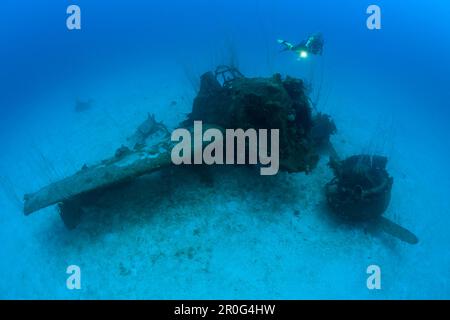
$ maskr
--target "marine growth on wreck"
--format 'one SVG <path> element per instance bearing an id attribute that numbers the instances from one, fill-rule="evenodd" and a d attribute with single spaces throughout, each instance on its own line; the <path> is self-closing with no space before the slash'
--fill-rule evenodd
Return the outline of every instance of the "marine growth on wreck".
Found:
<path id="1" fill-rule="evenodd" d="M 276 74 L 268 78 L 247 78 L 235 67 L 220 66 L 213 72 L 207 72 L 201 76 L 199 91 L 193 102 L 192 111 L 178 127 L 192 130 L 196 121 L 201 121 L 215 128 L 240 129 L 277 129 L 279 133 L 279 160 L 280 170 L 290 173 L 301 172 L 309 173 L 315 168 L 319 158 L 319 150 L 326 148 L 331 156 L 330 165 L 336 176 L 325 188 L 329 206 L 332 211 L 349 221 L 361 221 L 377 224 L 387 232 L 408 243 L 414 244 L 419 241 L 412 233 L 381 216 L 388 207 L 393 180 L 386 171 L 387 158 L 374 155 L 359 155 L 340 161 L 337 153 L 330 141 L 330 136 L 336 132 L 336 126 L 330 116 L 319 112 L 313 113 L 304 83 L 301 79 Z M 127 140 L 128 146 L 122 145 L 111 159 L 106 159 L 95 165 L 86 165 L 78 172 L 60 181 L 56 181 L 34 193 L 25 195 L 24 214 L 29 214 L 50 205 L 57 204 L 62 218 L 68 228 L 74 228 L 79 222 L 83 213 L 83 207 L 94 204 L 98 194 L 142 176 L 174 165 L 170 155 L 174 144 L 169 131 L 163 123 L 156 121 L 154 114 L 149 116 Z M 202 144 L 197 152 L 202 152 Z M 246 150 L 250 146 L 247 141 Z"/>

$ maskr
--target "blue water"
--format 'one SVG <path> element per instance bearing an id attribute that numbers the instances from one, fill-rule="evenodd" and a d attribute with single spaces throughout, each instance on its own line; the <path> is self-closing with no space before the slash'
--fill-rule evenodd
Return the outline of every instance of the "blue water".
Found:
<path id="1" fill-rule="evenodd" d="M 369 299 L 450 298 L 450 201 L 449 137 L 450 65 L 450 4 L 446 1 L 283 1 L 277 0 L 103 1 L 4 0 L 0 6 L 0 204 L 0 275 L 0 298 L 362 298 Z M 386 216 L 416 232 L 421 242 L 414 247 L 386 237 L 373 237 L 360 230 L 333 224 L 322 215 L 322 187 L 331 177 L 324 158 L 312 175 L 282 175 L 254 189 L 245 176 L 235 172 L 219 173 L 214 189 L 202 187 L 194 177 L 182 177 L 184 184 L 174 183 L 165 196 L 155 196 L 150 189 L 162 182 L 133 186 L 125 192 L 124 202 L 106 210 L 109 215 L 87 219 L 74 231 L 66 231 L 54 207 L 24 218 L 20 208 L 22 195 L 73 173 L 83 165 L 109 157 L 150 111 L 172 128 L 189 113 L 201 73 L 233 60 L 246 76 L 268 76 L 276 72 L 302 78 L 312 84 L 314 98 L 320 96 L 318 108 L 334 117 L 339 130 L 333 141 L 338 151 L 346 156 L 368 150 L 389 156 L 389 170 L 394 179 L 393 197 Z M 323 56 L 298 61 L 292 53 L 279 53 L 277 38 L 298 42 L 317 30 L 323 33 L 326 41 Z M 72 263 L 82 267 L 82 290 L 67 290 L 65 268 Z M 66 29 L 66 7 L 76 3 L 82 11 L 82 30 Z M 366 267 L 371 264 L 381 265 L 382 290 L 367 290 Z M 381 6 L 382 30 L 368 30 L 366 9 L 371 3 Z M 73 112 L 76 99 L 93 99 L 92 109 L 81 113 Z M 300 209 L 300 218 L 291 213 Z"/>

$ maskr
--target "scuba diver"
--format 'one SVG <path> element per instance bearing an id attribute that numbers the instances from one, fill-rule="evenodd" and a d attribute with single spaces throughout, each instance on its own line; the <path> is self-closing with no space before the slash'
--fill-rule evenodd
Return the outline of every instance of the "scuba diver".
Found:
<path id="1" fill-rule="evenodd" d="M 322 55 L 323 49 L 324 41 L 323 37 L 321 33 L 315 33 L 308 37 L 307 39 L 296 45 L 284 40 L 278 40 L 278 43 L 284 46 L 284 49 L 281 51 L 292 51 L 297 54 L 299 58 L 307 58 L 309 54 Z"/>

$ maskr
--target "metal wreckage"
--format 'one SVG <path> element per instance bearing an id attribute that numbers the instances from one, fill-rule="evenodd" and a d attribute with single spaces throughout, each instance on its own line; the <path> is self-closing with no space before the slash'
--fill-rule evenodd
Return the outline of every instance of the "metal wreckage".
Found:
<path id="1" fill-rule="evenodd" d="M 330 136 L 336 132 L 336 126 L 330 116 L 313 110 L 302 80 L 287 76 L 283 78 L 279 73 L 267 78 L 247 78 L 234 67 L 220 66 L 213 72 L 207 72 L 201 76 L 200 89 L 193 103 L 192 113 L 178 127 L 192 130 L 194 120 L 199 120 L 211 127 L 217 128 L 266 129 L 279 129 L 279 169 L 291 173 L 313 171 L 319 159 L 319 150 L 328 149 L 330 156 L 330 166 L 335 176 L 324 188 L 328 205 L 332 212 L 339 218 L 350 223 L 360 222 L 379 226 L 383 231 L 411 244 L 416 244 L 419 240 L 414 234 L 383 216 L 389 204 L 393 182 L 386 169 L 387 157 L 364 154 L 352 156 L 341 160 L 330 142 Z M 61 216 L 66 226 L 70 229 L 77 225 L 83 212 L 83 208 L 95 203 L 98 194 L 147 174 L 172 166 L 171 151 L 173 144 L 168 130 L 163 123 L 156 121 L 154 115 L 150 115 L 116 152 L 114 156 L 93 165 L 86 165 L 73 175 L 50 184 L 34 193 L 26 194 L 24 198 L 24 213 L 27 215 L 51 205 L 57 205 Z"/>

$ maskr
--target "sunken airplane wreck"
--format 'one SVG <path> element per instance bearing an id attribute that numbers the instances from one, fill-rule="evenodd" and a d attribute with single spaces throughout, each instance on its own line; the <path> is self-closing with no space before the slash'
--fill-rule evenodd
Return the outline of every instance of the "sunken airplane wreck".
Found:
<path id="1" fill-rule="evenodd" d="M 313 171 L 319 159 L 318 150 L 326 148 L 330 153 L 330 166 L 336 176 L 324 188 L 328 205 L 333 213 L 344 221 L 377 225 L 382 230 L 410 244 L 415 244 L 419 241 L 413 233 L 382 216 L 389 205 L 393 180 L 386 170 L 387 158 L 375 155 L 358 155 L 342 160 L 338 156 L 330 141 L 330 136 L 336 132 L 336 127 L 330 116 L 313 110 L 302 80 L 277 74 L 267 78 L 247 78 L 234 67 L 220 66 L 213 72 L 207 72 L 201 76 L 200 89 L 193 103 L 192 113 L 178 127 L 193 131 L 194 121 L 203 121 L 204 127 L 220 129 L 279 129 L 279 170 L 291 173 Z M 51 205 L 57 205 L 63 221 L 69 229 L 76 227 L 85 208 L 95 203 L 99 194 L 119 185 L 126 183 L 144 175 L 172 166 L 171 151 L 174 145 L 170 133 L 163 123 L 157 122 L 154 115 L 150 115 L 116 152 L 114 156 L 93 165 L 86 165 L 73 175 L 50 184 L 36 192 L 24 195 L 24 213 L 27 215 Z M 193 154 L 200 152 L 202 147 L 194 144 Z"/>

